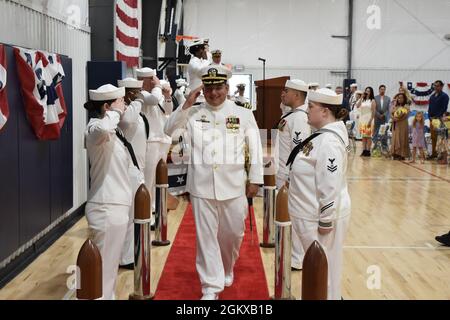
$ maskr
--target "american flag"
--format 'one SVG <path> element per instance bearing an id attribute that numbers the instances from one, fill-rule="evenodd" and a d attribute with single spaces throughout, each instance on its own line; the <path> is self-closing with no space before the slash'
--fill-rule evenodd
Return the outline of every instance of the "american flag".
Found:
<path id="1" fill-rule="evenodd" d="M 115 0 L 115 56 L 116 60 L 126 62 L 128 67 L 133 67 L 138 66 L 139 62 L 140 34 L 141 29 L 140 24 L 141 24 L 140 9 L 140 0 Z"/>
<path id="2" fill-rule="evenodd" d="M 0 44 L 0 131 L 4 126 L 8 118 L 9 114 L 8 102 L 7 98 L 6 89 L 7 75 L 6 54 L 5 50 L 4 45 Z"/>

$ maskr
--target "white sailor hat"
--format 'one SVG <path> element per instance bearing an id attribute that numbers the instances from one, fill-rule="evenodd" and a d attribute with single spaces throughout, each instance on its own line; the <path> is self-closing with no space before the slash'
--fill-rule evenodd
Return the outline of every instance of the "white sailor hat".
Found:
<path id="1" fill-rule="evenodd" d="M 246 85 L 245 83 L 240 83 L 235 86 L 239 89 L 245 89 Z"/>
<path id="2" fill-rule="evenodd" d="M 156 76 L 156 70 L 146 67 L 140 69 L 136 69 L 136 73 L 138 78 L 147 78 L 151 77 Z"/>
<path id="3" fill-rule="evenodd" d="M 197 51 L 197 49 L 201 47 L 206 45 L 207 43 L 207 39 L 195 39 L 197 40 L 193 40 L 191 44 L 188 46 L 189 50 L 190 53 L 193 54 Z"/>
<path id="4" fill-rule="evenodd" d="M 177 87 L 186 86 L 189 84 L 187 83 L 186 79 L 182 78 L 178 79 L 175 80 Z"/>
<path id="5" fill-rule="evenodd" d="M 358 84 L 356 83 L 352 83 L 350 86 L 350 88 L 354 88 L 353 87 L 357 88 L 358 86 Z"/>
<path id="6" fill-rule="evenodd" d="M 218 49 L 216 50 L 211 51 L 212 57 L 220 57 L 222 55 L 222 51 Z"/>
<path id="7" fill-rule="evenodd" d="M 226 83 L 231 77 L 232 75 L 231 70 L 222 65 L 218 65 L 213 64 L 215 65 L 210 65 L 205 67 L 201 69 L 202 80 L 203 84 L 207 85 L 218 84 Z"/>
<path id="8" fill-rule="evenodd" d="M 313 82 L 308 84 L 309 88 L 316 87 L 320 87 L 320 84 L 318 83 Z"/>
<path id="9" fill-rule="evenodd" d="M 304 81 L 297 79 L 293 79 L 291 80 L 287 80 L 285 86 L 287 88 L 305 92 L 308 92 L 309 88 L 309 87 Z"/>
<path id="10" fill-rule="evenodd" d="M 342 94 L 338 95 L 332 90 L 326 88 L 322 88 L 320 89 L 314 90 L 310 90 L 308 94 L 308 98 L 309 102 L 315 102 L 332 105 L 342 105 L 343 100 L 343 96 Z"/>
<path id="11" fill-rule="evenodd" d="M 95 90 L 89 90 L 89 96 L 90 100 L 95 101 L 104 101 L 113 100 L 124 97 L 125 95 L 125 89 L 124 87 L 118 88 L 113 85 L 109 84 L 105 84 L 107 85 L 102 85 L 102 86 Z"/>
<path id="12" fill-rule="evenodd" d="M 141 80 L 137 80 L 133 78 L 124 78 L 126 79 L 118 80 L 118 85 L 119 87 L 132 88 L 142 88 L 143 84 L 143 81 Z"/>

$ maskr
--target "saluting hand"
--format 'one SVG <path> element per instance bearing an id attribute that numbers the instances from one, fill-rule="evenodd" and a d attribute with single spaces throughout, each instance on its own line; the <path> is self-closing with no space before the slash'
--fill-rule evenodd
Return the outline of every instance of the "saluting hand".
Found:
<path id="1" fill-rule="evenodd" d="M 202 90 L 204 86 L 203 83 L 201 86 L 194 90 L 190 92 L 184 104 L 183 105 L 182 109 L 185 110 L 193 106 L 201 93 Z"/>

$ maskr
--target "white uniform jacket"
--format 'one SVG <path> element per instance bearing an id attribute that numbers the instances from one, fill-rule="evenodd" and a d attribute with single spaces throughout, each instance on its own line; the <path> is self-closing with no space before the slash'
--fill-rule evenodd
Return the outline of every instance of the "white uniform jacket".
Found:
<path id="1" fill-rule="evenodd" d="M 180 107 L 170 117 L 166 125 L 166 133 L 171 136 L 176 129 L 186 128 L 191 147 L 186 191 L 197 197 L 222 201 L 235 198 L 244 195 L 247 177 L 244 167 L 245 160 L 244 151 L 246 140 L 249 146 L 250 165 L 249 178 L 250 183 L 263 184 L 262 146 L 258 127 L 251 111 L 237 105 L 228 99 L 221 106 L 215 109 L 204 103 L 184 110 Z"/>
<path id="2" fill-rule="evenodd" d="M 347 153 L 349 142 L 346 127 L 342 121 L 338 121 L 327 125 L 317 132 L 324 132 L 312 140 L 308 147 L 303 148 L 298 154 L 292 166 L 289 178 L 290 179 L 289 196 L 289 211 L 291 215 L 306 220 L 319 222 L 319 226 L 326 228 L 333 228 L 333 221 L 347 217 L 350 213 L 351 208 L 350 197 L 348 192 L 346 176 L 347 168 Z"/>
<path id="3" fill-rule="evenodd" d="M 194 90 L 201 86 L 202 82 L 201 77 L 202 76 L 201 71 L 206 66 L 210 65 L 211 61 L 208 59 L 201 59 L 197 57 L 193 56 L 192 56 L 189 63 L 188 68 L 188 82 L 189 84 L 187 88 L 186 94 L 189 94 L 189 92 Z"/>
<path id="4" fill-rule="evenodd" d="M 110 204 L 131 205 L 132 197 L 131 187 L 128 172 L 131 160 L 129 153 L 125 146 L 118 138 L 115 131 L 119 122 L 120 118 L 119 114 L 114 111 L 107 111 L 103 119 L 94 118 L 90 119 L 85 132 L 85 141 L 88 155 L 91 167 L 90 172 L 91 183 L 88 195 L 88 202 Z"/>
<path id="5" fill-rule="evenodd" d="M 311 135 L 311 128 L 308 123 L 307 110 L 307 105 L 302 105 L 292 110 L 282 117 L 278 124 L 278 133 L 276 141 L 277 144 L 278 156 L 279 163 L 278 164 L 277 180 L 287 181 L 289 176 L 289 169 L 286 164 L 286 163 L 291 152 L 294 148 L 304 140 Z"/>
<path id="6" fill-rule="evenodd" d="M 172 139 L 164 133 L 164 126 L 167 120 L 167 116 L 171 114 L 173 109 L 173 102 L 167 102 L 162 94 L 162 90 L 158 87 L 155 87 L 151 93 L 144 91 L 141 92 L 144 97 L 144 104 L 142 107 L 142 111 L 147 118 L 149 122 L 150 131 L 149 136 L 147 142 L 158 142 L 170 144 Z"/>
<path id="7" fill-rule="evenodd" d="M 122 130 L 126 139 L 130 142 L 133 148 L 139 167 L 141 171 L 145 168 L 145 158 L 146 150 L 147 134 L 144 120 L 140 113 L 141 113 L 143 101 L 139 100 L 135 100 L 130 103 L 125 112 L 120 122 L 119 121 L 119 126 Z"/>

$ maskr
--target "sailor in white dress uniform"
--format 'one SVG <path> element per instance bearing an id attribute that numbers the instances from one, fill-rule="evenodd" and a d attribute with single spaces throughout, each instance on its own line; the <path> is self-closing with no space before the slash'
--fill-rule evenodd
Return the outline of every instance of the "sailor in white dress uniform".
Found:
<path id="1" fill-rule="evenodd" d="M 278 132 L 275 151 L 278 151 L 278 161 L 276 179 L 277 188 L 280 189 L 285 185 L 288 180 L 289 174 L 289 169 L 286 164 L 291 151 L 304 140 L 311 135 L 311 126 L 308 124 L 306 99 L 309 88 L 305 82 L 297 79 L 287 80 L 286 84 L 281 96 L 282 104 L 292 108 L 289 112 L 282 116 L 277 126 Z M 292 248 L 291 267 L 295 270 L 302 270 L 304 251 L 299 236 L 294 230 L 292 237 Z"/>
<path id="2" fill-rule="evenodd" d="M 319 130 L 295 148 L 289 157 L 288 165 L 292 165 L 289 180 L 289 210 L 293 227 L 300 236 L 305 252 L 316 239 L 323 246 L 328 260 L 328 299 L 341 299 L 341 284 L 343 245 L 350 217 L 351 205 L 346 178 L 349 143 L 346 127 L 340 119 L 345 118 L 348 112 L 342 105 L 342 96 L 328 89 L 324 88 L 308 92 L 309 101 L 308 116 L 310 125 Z"/>
<path id="3" fill-rule="evenodd" d="M 90 165 L 90 187 L 85 211 L 90 233 L 90 237 L 100 251 L 102 259 L 103 287 L 103 299 L 114 299 L 114 293 L 119 263 L 126 233 L 132 199 L 132 193 L 129 175 L 130 161 L 130 153 L 119 137 L 123 137 L 118 124 L 125 110 L 125 104 L 123 99 L 125 92 L 125 88 L 117 88 L 113 85 L 107 84 L 95 90 L 89 90 L 89 100 L 85 105 L 91 116 L 85 132 L 85 143 Z"/>
<path id="4" fill-rule="evenodd" d="M 231 76 L 231 70 L 219 65 L 211 65 L 202 70 L 206 102 L 199 105 L 194 105 L 202 87 L 197 88 L 188 97 L 184 106 L 173 113 L 166 125 L 166 133 L 171 136 L 177 129 L 187 128 L 191 146 L 191 161 L 188 168 L 187 189 L 190 195 L 196 225 L 197 245 L 197 253 L 196 264 L 202 287 L 203 300 L 217 299 L 224 286 L 231 286 L 234 278 L 233 268 L 238 256 L 245 229 L 245 219 L 248 213 L 247 197 L 254 198 L 263 180 L 262 149 L 258 127 L 251 111 L 237 105 L 226 98 L 229 88 L 227 81 Z M 249 147 L 250 166 L 247 185 L 247 175 L 244 167 L 245 163 L 244 151 L 246 142 Z"/>

